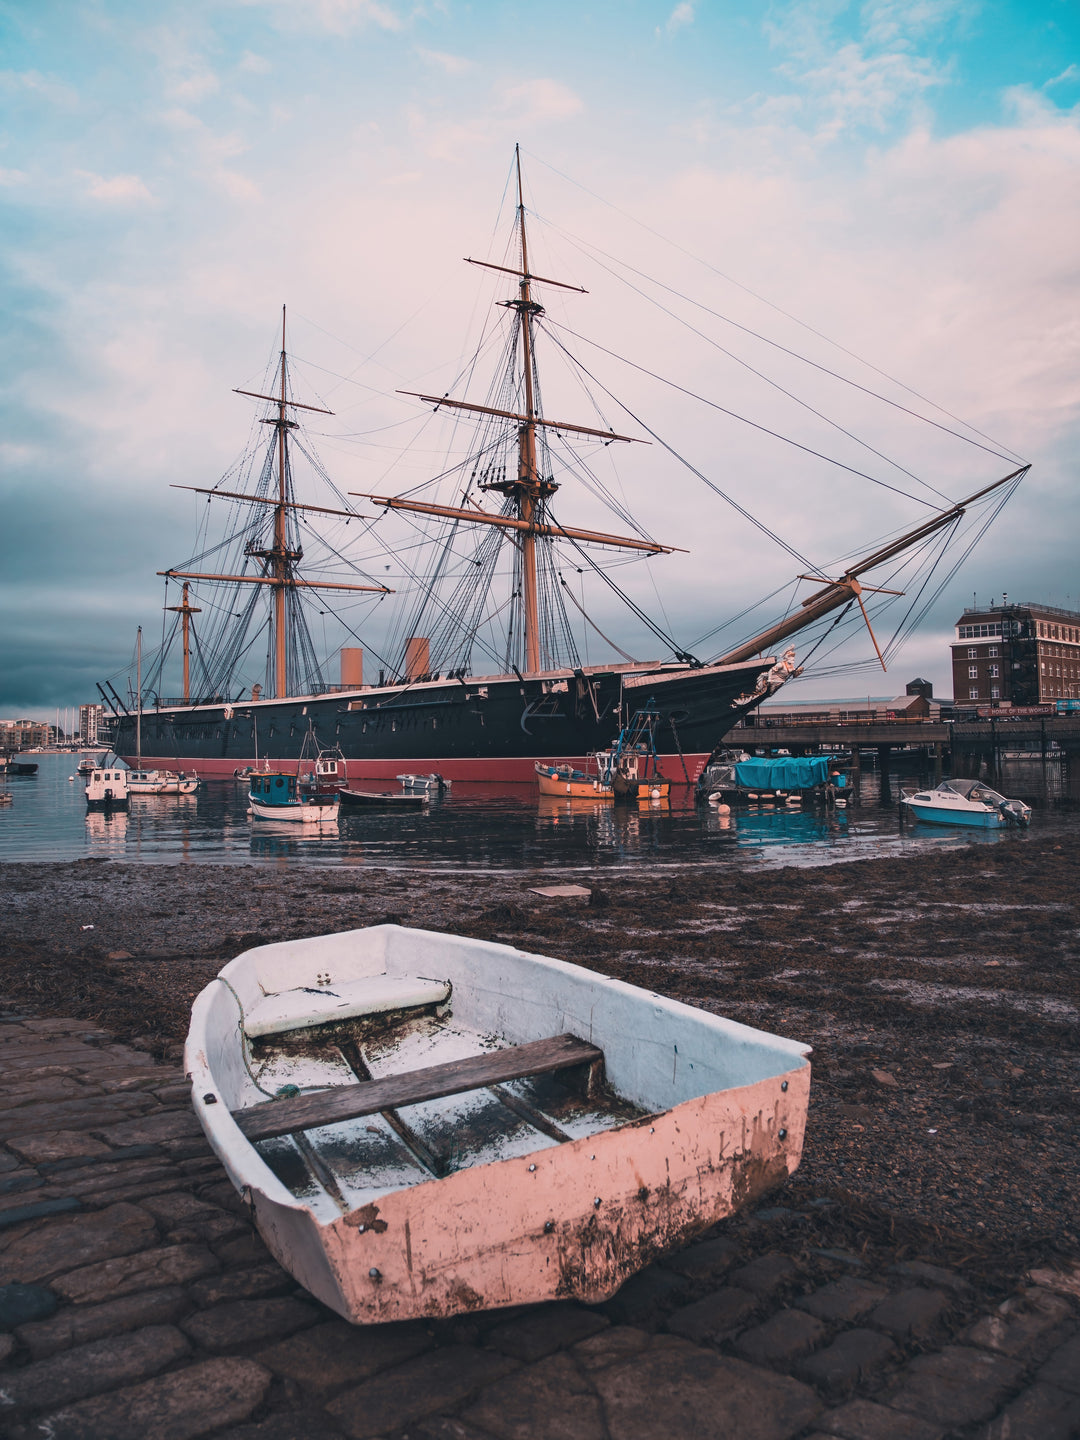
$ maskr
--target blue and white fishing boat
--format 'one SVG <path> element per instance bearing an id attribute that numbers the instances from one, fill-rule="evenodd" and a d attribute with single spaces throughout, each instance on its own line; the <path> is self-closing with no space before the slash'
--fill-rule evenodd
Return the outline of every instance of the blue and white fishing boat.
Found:
<path id="1" fill-rule="evenodd" d="M 295 774 L 279 771 L 263 771 L 251 776 L 249 794 L 249 813 L 253 819 L 313 824 L 327 824 L 337 822 L 339 794 L 302 790 Z"/>
<path id="2" fill-rule="evenodd" d="M 1002 828 L 1008 825 L 1026 826 L 1030 822 L 1031 808 L 1021 801 L 1006 798 L 982 782 L 974 780 L 955 779 L 941 782 L 936 788 L 902 793 L 901 803 L 907 806 L 916 819 L 927 822 L 971 826 L 982 828 Z"/>

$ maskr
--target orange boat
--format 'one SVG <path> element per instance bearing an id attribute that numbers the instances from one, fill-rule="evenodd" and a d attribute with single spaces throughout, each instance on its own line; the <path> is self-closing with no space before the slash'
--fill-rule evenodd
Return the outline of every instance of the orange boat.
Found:
<path id="1" fill-rule="evenodd" d="M 538 762 L 535 766 L 540 794 L 544 796 L 553 796 L 564 799 L 601 800 L 614 801 L 614 791 L 611 784 L 601 780 L 600 775 L 590 775 L 569 765 L 546 765 Z"/>

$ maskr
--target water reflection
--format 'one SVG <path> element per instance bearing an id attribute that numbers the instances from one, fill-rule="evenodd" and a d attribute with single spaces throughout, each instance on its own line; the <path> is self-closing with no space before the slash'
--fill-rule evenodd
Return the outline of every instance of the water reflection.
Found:
<path id="1" fill-rule="evenodd" d="M 190 860 L 227 863 L 359 865 L 447 868 L 650 867 L 691 862 L 731 864 L 812 864 L 967 843 L 1000 843 L 1015 832 L 972 831 L 900 821 L 899 788 L 932 782 L 933 775 L 917 769 L 893 768 L 883 796 L 882 775 L 865 761 L 847 809 L 830 812 L 809 806 L 735 808 L 725 816 L 712 806 L 696 806 L 688 788 L 674 789 L 669 803 L 632 805 L 539 796 L 532 785 L 459 785 L 420 811 L 349 811 L 333 827 L 250 822 L 245 789 L 230 780 L 209 782 L 194 796 L 145 796 L 132 799 L 130 812 L 86 812 L 82 782 L 68 783 L 72 757 L 41 756 L 39 775 L 12 781 L 13 803 L 0 809 L 0 860 L 78 859 L 84 856 L 151 862 Z M 1080 782 L 1059 763 L 1008 761 L 997 787 L 1033 806 L 1033 833 L 1074 824 L 1080 801 Z"/>

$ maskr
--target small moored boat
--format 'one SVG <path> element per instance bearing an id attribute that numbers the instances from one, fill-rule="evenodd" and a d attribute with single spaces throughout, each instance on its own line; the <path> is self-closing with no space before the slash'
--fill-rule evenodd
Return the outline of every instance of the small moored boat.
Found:
<path id="1" fill-rule="evenodd" d="M 599 1302 L 665 1249 L 679 1246 L 790 1175 L 800 1160 L 810 1084 L 809 1048 L 569 964 L 499 944 L 387 925 L 260 947 L 233 959 L 195 1000 L 185 1055 L 197 1116 L 273 1255 L 312 1294 L 353 1322 L 390 1321 L 573 1297 Z"/>
<path id="2" fill-rule="evenodd" d="M 1026 826 L 1030 822 L 1031 810 L 1024 802 L 1007 798 L 980 781 L 953 779 L 941 783 L 936 788 L 902 793 L 901 803 L 907 806 L 916 819 L 926 822 L 964 825 L 985 828 L 1000 828 L 1010 825 Z"/>
<path id="3" fill-rule="evenodd" d="M 562 798 L 596 800 L 614 800 L 614 792 L 610 783 L 605 783 L 598 775 L 576 769 L 570 764 L 544 764 L 537 761 L 535 768 L 540 796 L 556 796 Z"/>
<path id="4" fill-rule="evenodd" d="M 426 793 L 435 792 L 440 794 L 450 789 L 451 783 L 438 773 L 420 775 L 412 774 L 401 774 L 396 777 L 405 791 L 422 791 Z"/>
<path id="5" fill-rule="evenodd" d="M 85 797 L 88 808 L 92 810 L 125 810 L 129 807 L 128 772 L 114 757 L 106 757 L 107 761 L 111 758 L 116 764 L 106 764 L 91 771 L 85 787 Z"/>
<path id="6" fill-rule="evenodd" d="M 327 824 L 336 822 L 338 811 L 338 795 L 336 791 L 329 794 L 301 791 L 295 774 L 277 771 L 262 771 L 251 777 L 248 797 L 250 814 L 253 819 L 311 824 Z"/>
<path id="7" fill-rule="evenodd" d="M 131 795 L 193 794 L 198 790 L 200 782 L 198 777 L 166 770 L 130 770 L 128 774 L 128 790 Z"/>
<path id="8" fill-rule="evenodd" d="M 342 809 L 346 810 L 378 808 L 389 809 L 421 810 L 429 804 L 429 797 L 426 790 L 406 793 L 361 791 L 345 788 L 339 792 Z"/>

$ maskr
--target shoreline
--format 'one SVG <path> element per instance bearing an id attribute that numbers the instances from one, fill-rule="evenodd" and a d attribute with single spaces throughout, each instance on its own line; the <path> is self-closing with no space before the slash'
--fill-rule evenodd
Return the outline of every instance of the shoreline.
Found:
<path id="1" fill-rule="evenodd" d="M 809 1194 L 843 1196 L 845 1205 L 1024 1251 L 1080 1253 L 1069 1202 L 1080 1178 L 1076 1097 L 1080 1080 L 1080 906 L 1076 894 L 1080 841 L 1057 833 L 994 845 L 964 844 L 898 857 L 754 870 L 677 865 L 649 872 L 574 868 L 575 879 L 591 881 L 589 900 L 550 899 L 533 894 L 555 871 L 465 872 L 204 864 L 137 866 L 119 861 L 16 862 L 0 865 L 0 993 L 37 1014 L 88 1020 L 159 1056 L 175 1057 L 193 997 L 231 955 L 261 943 L 384 922 L 469 934 L 564 958 L 814 1046 L 811 1103 L 803 1164 L 776 1201 L 784 1207 Z"/>

